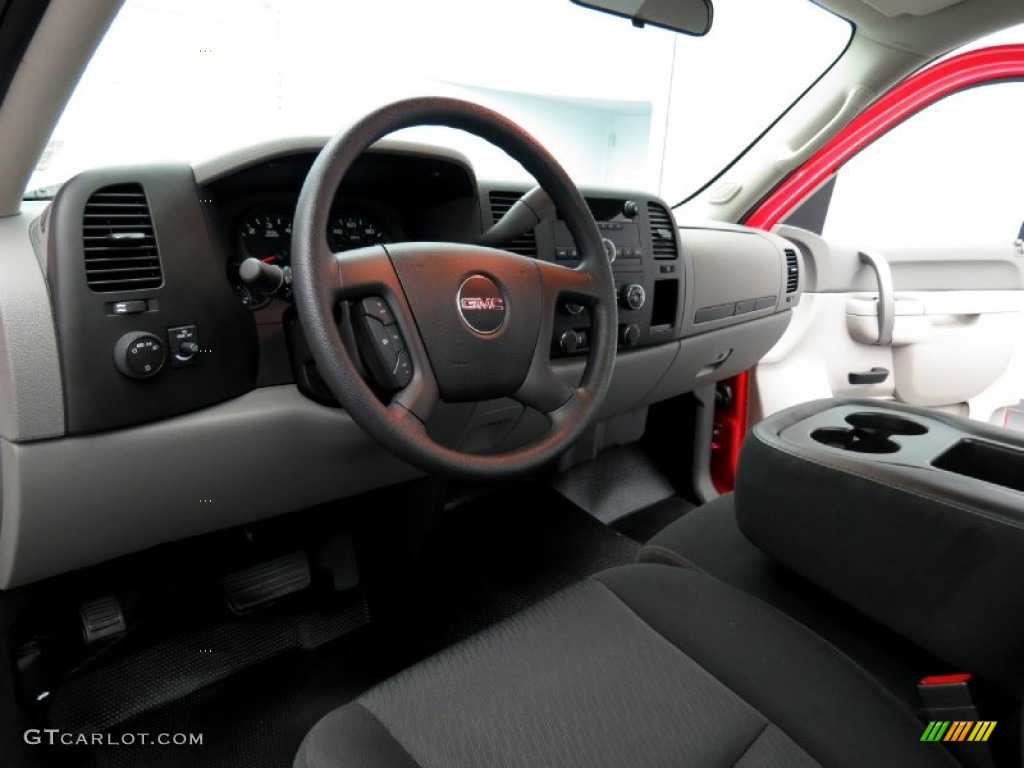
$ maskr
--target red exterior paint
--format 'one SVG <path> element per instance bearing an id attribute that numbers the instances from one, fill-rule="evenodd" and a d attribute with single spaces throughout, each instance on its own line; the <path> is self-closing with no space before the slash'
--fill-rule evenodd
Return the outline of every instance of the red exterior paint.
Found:
<path id="1" fill-rule="evenodd" d="M 971 680 L 971 674 L 967 673 L 954 673 L 956 674 L 937 675 L 924 677 L 920 682 L 920 685 L 928 686 L 933 685 L 944 685 L 966 683 Z"/>
<path id="2" fill-rule="evenodd" d="M 990 81 L 1024 78 L 1024 45 L 1007 45 L 985 48 L 960 54 L 926 68 L 902 81 L 870 105 L 771 192 L 741 223 L 769 231 L 854 155 L 881 135 L 913 114 L 934 102 L 957 91 Z M 747 373 L 733 380 L 734 400 L 731 408 L 716 413 L 716 434 L 712 450 L 712 479 L 720 492 L 733 489 L 740 446 L 746 430 L 747 396 Z"/>
<path id="3" fill-rule="evenodd" d="M 879 136 L 922 108 L 956 91 L 989 81 L 1004 79 L 1024 78 L 1024 44 L 992 47 L 964 53 L 933 65 L 907 78 L 870 105 L 764 199 L 742 223 L 752 227 L 769 230 L 856 153 Z"/>
<path id="4" fill-rule="evenodd" d="M 730 405 L 716 410 L 714 421 L 714 432 L 711 459 L 711 477 L 716 488 L 721 494 L 734 489 L 736 472 L 740 448 L 746 432 L 748 391 L 748 373 L 744 372 L 723 383 L 732 389 L 733 397 Z"/>

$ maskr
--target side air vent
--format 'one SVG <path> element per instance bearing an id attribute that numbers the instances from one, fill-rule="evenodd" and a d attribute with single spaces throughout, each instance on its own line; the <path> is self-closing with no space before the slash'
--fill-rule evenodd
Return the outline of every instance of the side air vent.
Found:
<path id="1" fill-rule="evenodd" d="M 676 259 L 679 252 L 676 237 L 675 227 L 670 213 L 661 205 L 652 202 L 647 205 L 653 249 L 654 259 Z"/>
<path id="2" fill-rule="evenodd" d="M 93 291 L 102 293 L 159 288 L 164 281 L 149 208 L 142 186 L 138 184 L 121 184 L 101 188 L 90 197 L 84 209 L 83 226 L 83 251 L 88 285 Z"/>
<path id="3" fill-rule="evenodd" d="M 491 210 L 492 222 L 495 223 L 500 220 L 522 195 L 514 192 L 492 191 L 489 196 Z M 537 245 L 535 232 L 531 231 L 515 239 L 504 246 L 506 250 L 516 253 L 533 257 L 537 255 Z"/>
<path id="4" fill-rule="evenodd" d="M 791 249 L 785 249 L 786 265 L 786 293 L 791 294 L 796 292 L 799 284 L 799 264 L 796 252 Z"/>

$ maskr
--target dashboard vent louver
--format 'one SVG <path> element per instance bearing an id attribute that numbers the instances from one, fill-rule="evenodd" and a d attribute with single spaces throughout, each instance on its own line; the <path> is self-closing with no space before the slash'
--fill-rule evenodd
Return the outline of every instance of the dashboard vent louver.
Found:
<path id="1" fill-rule="evenodd" d="M 786 293 L 791 294 L 797 291 L 799 283 L 799 264 L 796 251 L 790 249 L 785 249 L 786 267 Z"/>
<path id="2" fill-rule="evenodd" d="M 83 251 L 88 286 L 95 292 L 105 293 L 158 288 L 164 281 L 152 221 L 146 197 L 141 184 L 119 184 L 98 189 L 85 204 L 83 220 Z"/>
<path id="3" fill-rule="evenodd" d="M 492 191 L 489 196 L 492 220 L 492 224 L 498 222 L 523 194 L 514 192 Z M 533 257 L 537 256 L 537 244 L 535 232 L 531 231 L 505 244 L 504 249 L 519 254 Z"/>
<path id="4" fill-rule="evenodd" d="M 655 259 L 676 259 L 679 254 L 674 223 L 670 213 L 661 205 L 651 202 L 648 206 L 648 213 L 653 250 Z"/>

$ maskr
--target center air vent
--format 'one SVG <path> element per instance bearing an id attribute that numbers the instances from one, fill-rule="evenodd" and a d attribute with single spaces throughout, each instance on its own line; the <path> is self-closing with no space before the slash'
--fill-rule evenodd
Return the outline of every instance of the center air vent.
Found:
<path id="1" fill-rule="evenodd" d="M 652 202 L 648 204 L 648 214 L 654 255 L 654 259 L 676 259 L 679 253 L 677 244 L 675 226 L 670 213 L 661 205 Z"/>
<path id="2" fill-rule="evenodd" d="M 489 197 L 492 220 L 493 224 L 501 219 L 505 214 L 521 197 L 521 193 L 498 191 L 491 191 Z M 531 231 L 516 238 L 502 247 L 506 250 L 519 254 L 533 257 L 537 256 L 537 245 L 535 232 Z"/>
<path id="3" fill-rule="evenodd" d="M 91 196 L 85 206 L 83 220 L 83 246 L 87 283 L 93 291 L 104 293 L 157 288 L 162 285 L 163 276 L 151 217 L 143 187 L 138 184 L 121 184 L 101 188 Z"/>
<path id="4" fill-rule="evenodd" d="M 786 293 L 791 294 L 797 291 L 799 284 L 799 264 L 796 251 L 790 249 L 785 249 L 786 265 Z"/>

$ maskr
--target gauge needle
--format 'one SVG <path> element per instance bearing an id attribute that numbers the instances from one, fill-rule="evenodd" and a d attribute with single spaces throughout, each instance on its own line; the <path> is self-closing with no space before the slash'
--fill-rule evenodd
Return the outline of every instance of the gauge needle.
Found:
<path id="1" fill-rule="evenodd" d="M 271 255 L 260 259 L 264 263 L 269 263 L 278 259 L 278 255 Z"/>

